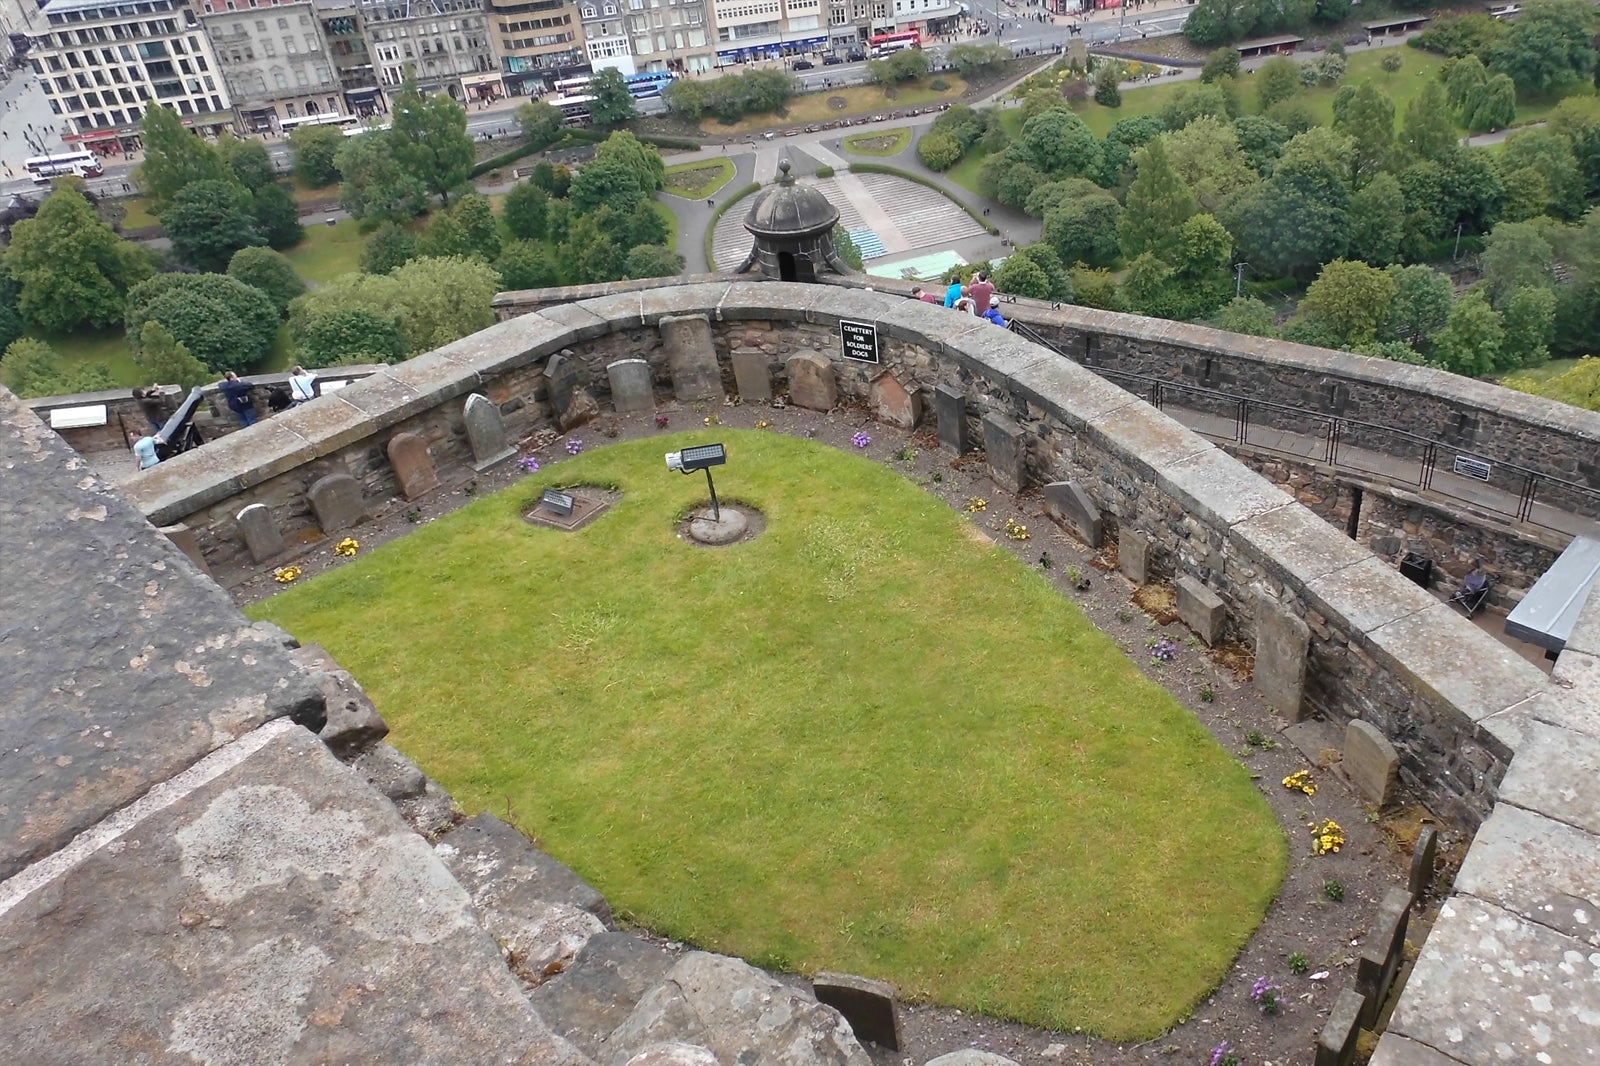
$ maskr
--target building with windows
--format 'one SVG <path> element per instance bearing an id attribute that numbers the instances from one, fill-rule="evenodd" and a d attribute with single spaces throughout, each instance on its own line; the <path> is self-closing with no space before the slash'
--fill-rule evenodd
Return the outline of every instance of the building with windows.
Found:
<path id="1" fill-rule="evenodd" d="M 201 25 L 208 34 L 242 130 L 248 133 L 277 133 L 282 119 L 321 113 L 343 113 L 342 97 L 318 16 L 310 0 L 199 0 Z"/>
<path id="2" fill-rule="evenodd" d="M 587 75 L 593 70 L 584 43 L 584 30 L 578 4 L 570 0 L 485 0 L 493 43 L 507 90 L 512 96 L 536 95 L 552 89 L 556 81 Z M 616 5 L 624 0 L 611 0 Z"/>
<path id="3" fill-rule="evenodd" d="M 0 0 L 0 57 L 8 60 L 25 55 L 27 43 L 29 34 L 43 32 L 45 22 L 42 12 L 43 0 Z"/>
<path id="4" fill-rule="evenodd" d="M 348 113 L 363 117 L 381 113 L 387 109 L 384 95 L 378 84 L 376 69 L 364 33 L 364 22 L 358 0 L 312 0 L 322 28 L 335 76 L 339 83 Z"/>
<path id="5" fill-rule="evenodd" d="M 893 32 L 915 30 L 927 35 L 953 32 L 961 11 L 961 5 L 955 0 L 893 0 L 891 27 Z M 880 3 L 875 3 L 873 7 L 885 7 Z"/>
<path id="6" fill-rule="evenodd" d="M 359 0 L 360 17 L 379 86 L 391 95 L 401 87 L 409 74 L 414 77 L 424 95 L 442 91 L 463 102 L 486 101 L 506 94 L 490 42 L 489 18 L 482 0 Z"/>
<path id="7" fill-rule="evenodd" d="M 66 138 L 97 151 L 112 152 L 137 144 L 138 124 L 147 108 L 164 104 L 181 115 L 184 123 L 199 132 L 215 134 L 234 125 L 231 102 L 215 55 L 195 12 L 184 0 L 52 0 L 45 9 L 42 32 L 29 32 L 27 58 L 53 110 L 69 128 Z"/>
<path id="8" fill-rule="evenodd" d="M 826 51 L 830 46 L 830 30 L 828 18 L 824 13 L 823 0 L 714 0 L 714 13 L 716 24 L 716 65 L 724 66 Z"/>
<path id="9" fill-rule="evenodd" d="M 712 69 L 716 62 L 716 34 L 712 20 L 711 5 L 704 0 L 618 0 L 625 8 L 626 27 L 636 67 L 640 71 L 666 71 L 697 73 Z"/>
<path id="10" fill-rule="evenodd" d="M 615 67 L 626 75 L 637 72 L 628 38 L 624 31 L 623 10 L 626 0 L 579 0 L 578 5 L 587 60 L 594 71 Z"/>

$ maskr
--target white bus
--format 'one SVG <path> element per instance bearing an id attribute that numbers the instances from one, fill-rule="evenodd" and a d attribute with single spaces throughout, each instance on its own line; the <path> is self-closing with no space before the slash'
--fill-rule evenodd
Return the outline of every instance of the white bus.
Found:
<path id="1" fill-rule="evenodd" d="M 345 115 L 333 112 L 283 119 L 279 125 L 282 133 L 287 135 L 295 129 L 307 126 L 320 126 L 324 125 L 347 129 L 360 126 L 360 119 L 353 115 Z"/>
<path id="2" fill-rule="evenodd" d="M 345 137 L 356 137 L 368 132 L 378 132 L 390 130 L 391 126 L 388 122 L 369 126 L 357 125 L 351 127 L 345 128 L 343 132 Z"/>
<path id="3" fill-rule="evenodd" d="M 99 157 L 92 152 L 85 150 L 64 150 L 60 152 L 25 159 L 24 165 L 35 184 L 43 184 L 57 177 L 71 175 L 84 178 L 101 176 L 104 167 Z"/>
<path id="4" fill-rule="evenodd" d="M 552 102 L 564 115 L 564 126 L 589 126 L 592 120 L 591 110 L 594 97 L 585 95 L 560 96 Z"/>

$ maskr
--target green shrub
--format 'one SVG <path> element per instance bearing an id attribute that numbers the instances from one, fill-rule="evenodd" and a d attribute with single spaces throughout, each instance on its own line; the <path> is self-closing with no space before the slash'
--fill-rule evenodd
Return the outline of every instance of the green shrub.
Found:
<path id="1" fill-rule="evenodd" d="M 830 166 L 824 165 L 819 167 L 816 173 L 816 177 L 820 179 L 827 179 L 835 176 L 835 170 Z"/>
<path id="2" fill-rule="evenodd" d="M 950 83 L 946 80 L 942 78 L 936 77 L 930 83 L 930 87 L 933 91 L 940 92 L 947 91 L 950 87 Z"/>

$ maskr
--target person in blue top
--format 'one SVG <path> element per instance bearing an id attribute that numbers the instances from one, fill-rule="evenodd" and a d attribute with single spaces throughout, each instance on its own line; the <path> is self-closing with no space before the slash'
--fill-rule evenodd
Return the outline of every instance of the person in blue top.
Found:
<path id="1" fill-rule="evenodd" d="M 990 298 L 990 306 L 980 316 L 997 325 L 1004 327 L 1008 324 L 999 310 L 1000 297 L 997 295 Z"/>
<path id="2" fill-rule="evenodd" d="M 135 433 L 130 433 L 129 437 L 133 454 L 140 470 L 148 469 L 158 464 L 159 460 L 158 445 L 164 443 L 164 439 L 159 434 L 153 433 L 141 436 Z"/>
<path id="3" fill-rule="evenodd" d="M 220 385 L 220 390 L 224 396 L 228 407 L 237 417 L 242 427 L 247 428 L 256 423 L 257 415 L 250 395 L 251 386 L 238 378 L 236 372 L 228 371 Z"/>
<path id="4" fill-rule="evenodd" d="M 944 306 L 948 308 L 953 308 L 957 300 L 961 299 L 963 287 L 959 277 L 948 288 L 944 300 Z"/>

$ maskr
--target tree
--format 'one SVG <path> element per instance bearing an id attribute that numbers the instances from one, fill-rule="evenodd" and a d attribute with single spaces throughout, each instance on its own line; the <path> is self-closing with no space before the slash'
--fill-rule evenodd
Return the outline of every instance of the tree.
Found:
<path id="1" fill-rule="evenodd" d="M 1364 187 L 1355 192 L 1351 198 L 1348 252 L 1352 257 L 1377 266 L 1385 266 L 1398 260 L 1405 233 L 1406 214 L 1404 197 L 1398 180 L 1391 174 L 1379 173 Z"/>
<path id="2" fill-rule="evenodd" d="M 1178 86 L 1169 97 L 1157 116 L 1165 129 L 1171 131 L 1182 129 L 1197 118 L 1208 115 L 1223 121 L 1231 120 L 1237 108 L 1236 102 L 1224 90 L 1224 86 L 1230 83 L 1220 82 L 1209 84 L 1184 83 Z"/>
<path id="3" fill-rule="evenodd" d="M 952 136 L 946 133 L 930 132 L 919 139 L 917 149 L 919 157 L 924 164 L 936 172 L 946 171 L 962 158 L 963 150 L 960 143 Z"/>
<path id="4" fill-rule="evenodd" d="M 1270 308 L 1256 297 L 1235 297 L 1221 309 L 1214 321 L 1217 328 L 1231 332 L 1270 338 L 1277 337 L 1275 318 Z"/>
<path id="5" fill-rule="evenodd" d="M 1386 54 L 1380 62 L 1380 67 L 1384 72 L 1392 75 L 1399 72 L 1404 66 L 1404 57 L 1396 51 Z"/>
<path id="6" fill-rule="evenodd" d="M 138 246 L 123 239 L 101 220 L 74 182 L 59 181 L 33 218 L 19 222 L 12 228 L 11 243 L 5 254 L 5 269 L 18 286 L 17 309 L 25 323 L 49 333 L 66 333 L 85 323 L 102 329 L 122 319 L 128 291 L 152 274 L 150 260 Z"/>
<path id="7" fill-rule="evenodd" d="M 352 274 L 337 278 L 295 300 L 290 309 L 290 328 L 299 343 L 304 346 L 307 324 L 315 317 L 343 309 L 361 309 L 400 323 L 405 355 L 421 354 L 487 327 L 495 320 L 490 303 L 499 286 L 499 276 L 491 266 L 476 260 L 420 258 L 407 263 L 387 275 Z"/>
<path id="8" fill-rule="evenodd" d="M 459 219 L 451 211 L 441 211 L 434 215 L 417 241 L 417 256 L 428 258 L 471 257 L 473 253 L 468 236 Z"/>
<path id="9" fill-rule="evenodd" d="M 1258 17 L 1252 32 L 1258 35 L 1287 31 L 1298 31 L 1307 25 L 1317 6 L 1317 0 L 1261 0 Z"/>
<path id="10" fill-rule="evenodd" d="M 45 343 L 32 338 L 23 337 L 11 342 L 0 359 L 0 381 L 20 397 L 30 398 L 98 391 L 117 387 L 108 368 L 101 363 L 69 368 L 62 364 L 59 356 Z"/>
<path id="11" fill-rule="evenodd" d="M 1231 47 L 1217 48 L 1209 54 L 1202 70 L 1200 80 L 1208 84 L 1216 81 L 1220 78 L 1238 78 L 1241 67 L 1241 55 L 1237 49 Z"/>
<path id="12" fill-rule="evenodd" d="M 1557 300 L 1554 292 L 1545 287 L 1524 287 L 1516 290 L 1508 300 L 1502 314 L 1505 335 L 1497 370 L 1504 370 L 1542 365 L 1549 359 L 1548 345 L 1553 335 Z"/>
<path id="13" fill-rule="evenodd" d="M 1165 129 L 1155 116 L 1144 115 L 1120 119 L 1110 129 L 1101 145 L 1101 173 L 1096 179 L 1102 186 L 1113 187 L 1120 184 L 1134 152 L 1162 133 Z"/>
<path id="14" fill-rule="evenodd" d="M 1370 82 L 1363 82 L 1357 86 L 1343 86 L 1335 96 L 1333 128 L 1351 138 L 1355 151 L 1353 186 L 1359 188 L 1385 166 L 1394 150 L 1394 103 Z"/>
<path id="15" fill-rule="evenodd" d="M 1121 107 L 1122 99 L 1117 68 L 1117 62 L 1112 62 L 1102 62 L 1096 74 L 1094 96 L 1095 102 L 1109 108 Z"/>
<path id="16" fill-rule="evenodd" d="M 1554 94 L 1579 80 L 1587 80 L 1595 70 L 1595 51 L 1593 45 L 1595 14 L 1593 6 L 1584 0 L 1528 0 L 1503 38 L 1488 49 L 1490 67 L 1511 77 L 1519 91 L 1531 94 Z"/>
<path id="17" fill-rule="evenodd" d="M 1081 118 L 1069 111 L 1051 110 L 1026 121 L 1023 125 L 1021 139 L 1005 154 L 1020 162 L 1025 162 L 1049 177 L 1092 177 L 1100 172 L 1100 144 Z"/>
<path id="18" fill-rule="evenodd" d="M 145 159 L 135 172 L 135 180 L 149 200 L 151 209 L 158 217 L 180 190 L 195 182 L 204 181 L 234 182 L 233 174 L 216 149 L 183 125 L 177 113 L 166 105 L 147 107 L 141 126 L 141 130 Z"/>
<path id="19" fill-rule="evenodd" d="M 1474 132 L 1490 131 L 1505 128 L 1514 121 L 1516 89 L 1510 78 L 1503 74 L 1496 74 L 1475 90 L 1467 97 L 1461 113 L 1463 126 Z"/>
<path id="20" fill-rule="evenodd" d="M 392 107 L 391 128 L 384 136 L 388 147 L 404 169 L 448 207 L 450 192 L 468 180 L 475 160 L 474 142 L 467 131 L 467 116 L 463 106 L 445 93 L 422 98 L 414 81 L 408 78 Z"/>
<path id="21" fill-rule="evenodd" d="M 135 360 L 145 380 L 178 385 L 184 391 L 216 379 L 207 366 L 192 355 L 162 323 L 152 320 L 145 323 L 141 331 L 138 353 Z"/>
<path id="22" fill-rule="evenodd" d="M 354 217 L 365 222 L 406 222 L 424 211 L 428 203 L 428 188 L 421 180 L 406 170 L 391 150 L 388 135 L 381 131 L 371 131 L 347 140 L 337 154 L 337 166 L 342 178 L 340 189 L 342 206 Z"/>
<path id="23" fill-rule="evenodd" d="M 1572 221 L 1580 217 L 1586 208 L 1585 181 L 1572 150 L 1572 142 L 1566 137 L 1549 129 L 1532 129 L 1515 134 L 1506 140 L 1496 161 L 1503 183 L 1512 174 L 1521 169 L 1531 170 L 1539 176 L 1549 193 L 1542 212 L 1563 220 Z"/>
<path id="24" fill-rule="evenodd" d="M 1188 319 L 1209 315 L 1228 300 L 1231 288 L 1232 239 L 1220 222 L 1211 214 L 1200 213 L 1186 220 L 1180 229 L 1177 253 L 1172 263 L 1175 271 L 1174 285 L 1169 299 L 1178 318 Z"/>
<path id="25" fill-rule="evenodd" d="M 266 294 L 280 315 L 285 314 L 291 301 L 305 292 L 306 286 L 289 261 L 281 253 L 262 247 L 243 248 L 234 254 L 227 267 L 227 275 Z"/>
<path id="26" fill-rule="evenodd" d="M 1490 373 L 1499 362 L 1504 333 L 1501 317 L 1488 303 L 1480 292 L 1472 291 L 1456 301 L 1450 312 L 1446 326 L 1435 335 L 1432 352 L 1435 359 L 1446 368 L 1456 373 L 1475 377 Z"/>
<path id="27" fill-rule="evenodd" d="M 1387 272 L 1396 285 L 1390 318 L 1381 334 L 1382 339 L 1399 341 L 1414 346 L 1427 341 L 1446 324 L 1454 297 L 1453 288 L 1449 277 L 1425 265 L 1418 264 L 1407 266 L 1389 266 Z"/>
<path id="28" fill-rule="evenodd" d="M 580 215 L 594 212 L 604 205 L 610 205 L 624 211 L 646 195 L 639 185 L 634 171 L 626 163 L 616 160 L 603 160 L 598 158 L 583 167 L 573 181 L 570 193 L 572 209 Z"/>
<path id="29" fill-rule="evenodd" d="M 631 248 L 626 255 L 624 267 L 624 277 L 632 279 L 666 277 L 674 276 L 682 272 L 685 264 L 684 258 L 663 245 L 653 244 L 640 244 Z"/>
<path id="30" fill-rule="evenodd" d="M 836 252 L 843 262 L 858 272 L 864 269 L 861 252 L 847 230 L 840 226 L 836 225 L 831 233 Z"/>
<path id="31" fill-rule="evenodd" d="M 652 201 L 641 199 L 623 212 L 610 207 L 602 207 L 594 216 L 601 227 L 624 250 L 640 245 L 664 245 L 672 238 L 672 232 L 663 216 L 657 212 Z"/>
<path id="32" fill-rule="evenodd" d="M 514 237 L 525 240 L 539 240 L 545 235 L 549 195 L 542 189 L 530 182 L 523 182 L 514 187 L 506 196 L 502 205 L 502 216 L 507 228 Z"/>
<path id="33" fill-rule="evenodd" d="M 387 274 L 417 256 L 417 240 L 408 231 L 392 222 L 383 222 L 369 239 L 363 249 L 360 263 L 361 271 L 370 274 Z"/>
<path id="34" fill-rule="evenodd" d="M 1537 382 L 1530 378 L 1508 379 L 1501 383 L 1507 386 L 1589 410 L 1600 411 L 1600 358 L 1585 357 L 1570 369 L 1543 382 Z"/>
<path id="35" fill-rule="evenodd" d="M 403 333 L 399 322 L 393 317 L 362 308 L 341 308 L 333 307 L 307 315 L 294 332 L 299 348 L 296 356 L 303 365 L 314 368 L 336 365 L 399 363 L 405 356 Z"/>
<path id="36" fill-rule="evenodd" d="M 533 100 L 522 104 L 517 109 L 514 116 L 527 143 L 534 148 L 543 148 L 560 139 L 564 130 L 564 116 L 558 108 L 543 100 Z M 678 79 L 668 89 L 675 88 L 681 84 L 687 83 L 698 87 L 700 83 L 687 79 Z"/>
<path id="37" fill-rule="evenodd" d="M 558 250 L 559 261 L 563 264 L 563 278 L 569 284 L 606 282 L 621 279 L 624 270 L 626 250 L 595 215 L 581 215 L 574 220 Z"/>
<path id="38" fill-rule="evenodd" d="M 688 119 L 693 122 L 698 122 L 708 109 L 709 97 L 705 83 L 693 78 L 679 78 L 670 83 L 662 92 L 662 100 L 669 111 Z"/>
<path id="39" fill-rule="evenodd" d="M 284 185 L 274 182 L 258 188 L 252 198 L 251 213 L 257 230 L 271 248 L 280 250 L 293 247 L 305 238 L 305 230 L 299 219 L 299 209 L 288 189 Z"/>
<path id="40" fill-rule="evenodd" d="M 1600 194 L 1600 102 L 1592 97 L 1569 97 L 1556 107 L 1549 121 L 1549 128 L 1567 139 L 1584 183 L 1585 195 L 1591 199 Z"/>
<path id="41" fill-rule="evenodd" d="M 1003 45 L 993 44 L 957 44 L 947 50 L 944 60 L 966 79 L 995 71 L 1013 58 L 1010 48 Z"/>
<path id="42" fill-rule="evenodd" d="M 1323 126 L 1292 137 L 1269 179 L 1245 189 L 1226 204 L 1222 218 L 1247 260 L 1258 270 L 1268 274 L 1306 276 L 1323 264 L 1346 253 L 1350 232 L 1348 171 L 1353 149 L 1347 137 Z M 1293 218 L 1293 226 L 1283 223 Z"/>
<path id="43" fill-rule="evenodd" d="M 1286 127 L 1270 119 L 1260 116 L 1241 116 L 1232 122 L 1241 152 L 1252 167 L 1262 176 L 1269 175 L 1284 146 L 1292 136 Z"/>
<path id="44" fill-rule="evenodd" d="M 1199 210 L 1196 201 L 1171 164 L 1163 138 L 1157 138 L 1134 155 L 1137 175 L 1127 194 L 1125 206 L 1117 224 L 1123 254 L 1131 259 L 1148 251 L 1165 260 L 1175 253 L 1179 226 Z"/>
<path id="45" fill-rule="evenodd" d="M 611 134 L 596 150 L 596 161 L 621 164 L 631 172 L 640 190 L 648 196 L 663 188 L 665 181 L 665 165 L 657 149 L 640 141 L 631 132 L 618 131 Z"/>
<path id="46" fill-rule="evenodd" d="M 1154 317 L 1167 318 L 1175 317 L 1176 313 L 1170 298 L 1174 271 L 1168 264 L 1147 250 L 1132 260 L 1124 274 L 1120 288 L 1122 303 L 1133 313 Z"/>
<path id="47" fill-rule="evenodd" d="M 1093 266 L 1109 266 L 1120 253 L 1118 222 L 1123 209 L 1109 193 L 1099 192 L 1095 195 L 1073 198 L 1050 210 L 1044 217 L 1043 238 L 1066 264 L 1080 262 Z"/>
<path id="48" fill-rule="evenodd" d="M 1082 306 L 1119 312 L 1124 309 L 1115 276 L 1108 270 L 1083 267 L 1073 267 L 1068 271 L 1074 294 L 1074 302 Z"/>
<path id="49" fill-rule="evenodd" d="M 513 240 L 505 243 L 500 257 L 495 264 L 502 288 L 508 291 L 549 287 L 559 284 L 559 274 L 555 265 L 539 244 L 529 240 Z"/>
<path id="50" fill-rule="evenodd" d="M 1264 63 L 1254 75 L 1260 109 L 1265 112 L 1279 103 L 1297 95 L 1302 89 L 1301 74 L 1299 64 L 1286 56 L 1277 56 Z"/>
<path id="51" fill-rule="evenodd" d="M 1444 88 L 1438 80 L 1429 78 L 1420 93 L 1407 104 L 1398 143 L 1401 150 L 1412 159 L 1438 160 L 1457 146 L 1457 137 L 1450 115 L 1447 96 Z"/>
<path id="52" fill-rule="evenodd" d="M 320 188 L 340 181 L 340 172 L 335 160 L 346 141 L 342 130 L 335 126 L 298 126 L 289 137 L 293 172 L 308 186 Z"/>
<path id="53" fill-rule="evenodd" d="M 252 193 L 277 181 L 277 172 L 265 144 L 259 141 L 238 139 L 226 133 L 217 141 L 216 150 L 235 180 Z"/>
<path id="54" fill-rule="evenodd" d="M 238 184 L 215 180 L 203 180 L 189 183 L 175 195 L 160 215 L 175 257 L 202 272 L 221 272 L 238 249 L 265 244 L 265 239 L 257 229 L 249 192 Z"/>
<path id="55" fill-rule="evenodd" d="M 565 165 L 540 162 L 533 169 L 528 179 L 530 183 L 545 191 L 551 199 L 563 199 L 568 196 L 572 179 L 572 173 Z"/>
<path id="56" fill-rule="evenodd" d="M 1181 130 L 1165 136 L 1166 148 L 1174 170 L 1191 191 L 1203 211 L 1215 211 L 1225 199 L 1238 190 L 1259 180 L 1259 174 L 1251 165 L 1240 148 L 1238 136 L 1233 126 L 1209 116 L 1197 119 Z"/>
<path id="57" fill-rule="evenodd" d="M 1358 262 L 1339 259 L 1328 263 L 1308 289 L 1299 306 L 1299 314 L 1315 317 L 1327 329 L 1337 346 L 1343 347 L 1377 338 L 1379 330 L 1389 322 L 1392 313 L 1396 287 L 1394 279 L 1383 270 Z"/>
<path id="58" fill-rule="evenodd" d="M 1044 244 L 1035 244 L 1013 252 L 993 273 L 993 280 L 997 291 L 1043 300 L 1071 302 L 1073 295 L 1071 279 L 1061 260 L 1052 248 Z"/>
<path id="59" fill-rule="evenodd" d="M 1188 40 L 1201 47 L 1210 47 L 1240 39 L 1248 35 L 1260 16 L 1260 0 L 1200 0 L 1185 23 L 1183 31 Z"/>
<path id="60" fill-rule="evenodd" d="M 125 322 L 128 340 L 138 357 L 145 324 L 151 321 L 161 322 L 188 351 L 216 372 L 251 369 L 261 364 L 272 349 L 281 319 L 271 299 L 263 292 L 229 276 L 218 274 L 161 274 L 142 283 L 129 292 Z"/>
<path id="61" fill-rule="evenodd" d="M 1450 107 L 1460 112 L 1464 111 L 1473 97 L 1488 82 L 1489 72 L 1475 55 L 1466 55 L 1449 66 L 1445 79 L 1446 95 Z"/>
<path id="62" fill-rule="evenodd" d="M 596 73 L 591 80 L 587 92 L 593 99 L 590 105 L 592 120 L 598 127 L 614 127 L 632 121 L 638 117 L 638 111 L 633 97 L 620 71 L 614 68 L 605 68 Z"/>
<path id="63" fill-rule="evenodd" d="M 491 263 L 498 258 L 501 250 L 501 241 L 497 219 L 488 200 L 480 194 L 471 193 L 464 196 L 450 209 L 450 213 L 460 225 L 465 236 L 469 254 Z"/>
<path id="64" fill-rule="evenodd" d="M 874 82 L 886 85 L 915 80 L 926 77 L 930 68 L 930 62 L 926 54 L 917 49 L 904 49 L 883 59 L 873 60 L 867 64 L 868 73 Z"/>
<path id="65" fill-rule="evenodd" d="M 1539 225 L 1525 222 L 1500 222 L 1487 237 L 1479 261 L 1491 306 L 1502 309 L 1514 291 L 1529 287 L 1550 287 L 1553 283 L 1554 251 Z"/>

